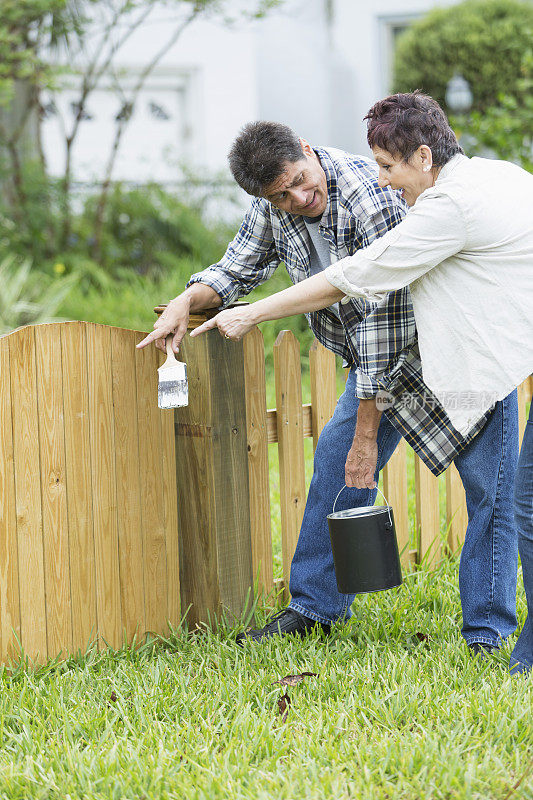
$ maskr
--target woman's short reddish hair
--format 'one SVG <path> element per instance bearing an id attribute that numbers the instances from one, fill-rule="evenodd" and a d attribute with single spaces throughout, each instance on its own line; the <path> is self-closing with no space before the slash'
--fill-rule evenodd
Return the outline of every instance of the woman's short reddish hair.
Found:
<path id="1" fill-rule="evenodd" d="M 407 161 L 421 145 L 427 145 L 432 150 L 434 166 L 442 166 L 458 153 L 463 152 L 443 110 L 433 98 L 420 92 L 416 91 L 411 93 L 400 93 L 389 96 L 375 103 L 364 118 L 367 122 L 367 141 L 371 148 L 377 147 Z"/>

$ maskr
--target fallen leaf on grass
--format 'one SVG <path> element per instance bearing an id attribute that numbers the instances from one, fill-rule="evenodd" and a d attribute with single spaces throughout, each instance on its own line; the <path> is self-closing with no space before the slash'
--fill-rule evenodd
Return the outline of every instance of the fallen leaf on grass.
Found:
<path id="1" fill-rule="evenodd" d="M 112 691 L 111 695 L 110 696 L 110 700 L 115 703 L 116 701 L 117 703 L 118 698 L 115 692 L 116 691 Z"/>
<path id="2" fill-rule="evenodd" d="M 289 675 L 285 676 L 277 681 L 273 682 L 272 685 L 278 684 L 288 686 L 295 686 L 299 683 L 304 680 L 305 677 L 315 677 L 319 674 L 311 672 L 302 672 L 304 673 L 293 675 Z"/>
<path id="3" fill-rule="evenodd" d="M 428 635 L 421 632 L 417 632 L 415 635 L 419 642 L 424 642 L 428 643 L 429 642 L 431 637 Z"/>
<path id="4" fill-rule="evenodd" d="M 279 713 L 280 713 L 282 717 L 282 721 L 285 722 L 287 718 L 289 708 L 291 704 L 291 700 L 288 694 L 286 693 L 278 699 L 277 704 L 279 709 Z"/>

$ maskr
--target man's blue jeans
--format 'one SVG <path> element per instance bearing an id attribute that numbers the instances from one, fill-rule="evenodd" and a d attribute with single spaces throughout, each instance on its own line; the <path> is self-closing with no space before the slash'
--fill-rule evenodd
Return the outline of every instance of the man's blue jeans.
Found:
<path id="1" fill-rule="evenodd" d="M 522 444 L 515 483 L 515 516 L 518 532 L 518 544 L 521 560 L 528 612 L 525 623 L 511 655 L 511 672 L 526 672 L 533 666 L 533 404 L 532 402 L 528 421 Z"/>
<path id="2" fill-rule="evenodd" d="M 460 562 L 459 583 L 463 615 L 462 633 L 467 643 L 478 642 L 496 646 L 516 629 L 517 536 L 513 516 L 513 485 L 518 456 L 518 419 L 516 391 L 498 403 L 486 426 L 455 461 L 466 491 L 469 520 Z M 332 511 L 334 499 L 344 483 L 345 460 L 354 435 L 358 404 L 355 394 L 356 378 L 353 369 L 348 378 L 345 391 L 338 402 L 333 417 L 324 428 L 316 448 L 314 470 L 290 577 L 291 607 L 308 617 L 327 624 L 350 617 L 354 596 L 339 593 L 337 589 L 326 515 Z M 401 435 L 383 415 L 378 432 L 378 464 L 376 478 L 396 448 Z M 337 510 L 373 505 L 377 490 L 349 488 L 342 493 L 336 506 Z"/>

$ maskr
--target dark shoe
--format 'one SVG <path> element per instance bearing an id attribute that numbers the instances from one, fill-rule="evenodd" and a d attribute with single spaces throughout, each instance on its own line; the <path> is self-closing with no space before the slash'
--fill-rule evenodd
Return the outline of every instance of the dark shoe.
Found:
<path id="1" fill-rule="evenodd" d="M 262 629 L 254 629 L 240 633 L 236 637 L 236 643 L 242 646 L 245 639 L 248 640 L 258 641 L 275 636 L 298 635 L 302 637 L 307 635 L 317 628 L 321 629 L 328 635 L 330 631 L 330 626 L 316 621 L 305 616 L 290 608 L 287 608 L 276 614 Z"/>
<path id="2" fill-rule="evenodd" d="M 483 658 L 495 652 L 498 648 L 494 646 L 483 643 L 478 642 L 474 642 L 468 645 L 469 649 L 473 655 L 479 655 Z"/>

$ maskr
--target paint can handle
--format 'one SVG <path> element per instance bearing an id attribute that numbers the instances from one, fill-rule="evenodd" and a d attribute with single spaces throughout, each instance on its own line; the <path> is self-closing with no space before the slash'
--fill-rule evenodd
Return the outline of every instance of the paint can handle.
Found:
<path id="1" fill-rule="evenodd" d="M 392 528 L 392 520 L 390 510 L 390 506 L 385 496 L 381 490 L 376 486 L 378 493 L 383 497 L 386 506 L 388 510 L 389 522 L 391 530 Z M 335 513 L 335 509 L 336 503 L 340 495 L 345 488 L 347 487 L 345 483 L 338 493 L 334 501 L 333 508 L 333 513 Z"/>

